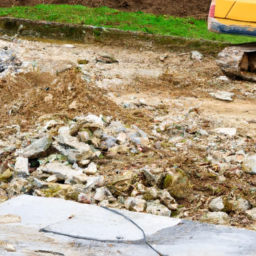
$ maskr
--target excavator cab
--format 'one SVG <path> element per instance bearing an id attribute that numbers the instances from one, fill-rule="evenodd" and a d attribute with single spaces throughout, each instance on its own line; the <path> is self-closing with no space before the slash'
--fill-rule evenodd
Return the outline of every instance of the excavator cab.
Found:
<path id="1" fill-rule="evenodd" d="M 213 0 L 210 8 L 208 20 L 208 29 L 213 32 L 220 33 L 241 35 L 252 36 L 256 36 L 256 0 Z"/>

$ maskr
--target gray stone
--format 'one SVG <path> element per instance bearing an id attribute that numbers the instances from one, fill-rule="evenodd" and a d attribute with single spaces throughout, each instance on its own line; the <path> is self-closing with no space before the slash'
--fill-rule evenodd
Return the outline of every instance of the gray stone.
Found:
<path id="1" fill-rule="evenodd" d="M 251 206 L 249 202 L 248 200 L 247 202 L 247 200 L 243 198 L 239 198 L 238 200 L 229 201 L 229 202 L 232 206 L 232 210 L 240 212 L 245 212 L 251 208 Z"/>
<path id="2" fill-rule="evenodd" d="M 254 174 L 256 174 L 256 154 L 249 156 L 245 158 L 242 164 L 242 168 L 245 173 Z"/>
<path id="3" fill-rule="evenodd" d="M 222 197 L 219 197 L 215 198 L 211 201 L 209 205 L 209 209 L 214 212 L 219 212 L 224 210 L 225 208 L 224 204 L 223 199 Z"/>
<path id="4" fill-rule="evenodd" d="M 30 175 L 28 167 L 28 158 L 21 157 L 17 157 L 16 160 L 15 167 L 15 171 L 16 171 L 18 176 L 28 176 Z"/>
<path id="5" fill-rule="evenodd" d="M 25 148 L 23 152 L 23 156 L 30 159 L 37 158 L 41 156 L 44 156 L 46 152 L 50 147 L 52 143 L 52 139 L 49 137 L 46 136 L 42 138 L 37 140 L 27 147 Z"/>

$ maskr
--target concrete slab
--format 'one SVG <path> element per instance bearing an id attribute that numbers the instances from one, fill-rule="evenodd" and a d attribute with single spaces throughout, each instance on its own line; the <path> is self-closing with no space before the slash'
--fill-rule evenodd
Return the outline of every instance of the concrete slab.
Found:
<path id="1" fill-rule="evenodd" d="M 40 256 L 63 255 L 67 256 L 120 255 L 130 256 L 139 255 L 155 256 L 159 255 L 200 256 L 238 256 L 242 255 L 251 256 L 256 255 L 256 232 L 243 229 L 239 229 L 222 226 L 209 225 L 196 222 L 186 221 L 140 213 L 131 212 L 120 210 L 120 212 L 134 221 L 145 231 L 148 243 L 154 247 L 160 254 L 151 249 L 143 240 L 142 232 L 126 219 L 108 210 L 92 205 L 86 205 L 60 199 L 35 197 L 23 195 L 8 201 L 0 204 L 0 217 L 9 213 L 8 219 L 15 220 L 15 215 L 20 217 L 16 223 L 0 224 L 0 255 L 23 255 Z M 42 228 L 54 233 L 49 233 L 39 232 Z M 15 248 L 15 251 L 8 251 L 7 248 Z M 80 239 L 76 238 L 78 235 Z"/>

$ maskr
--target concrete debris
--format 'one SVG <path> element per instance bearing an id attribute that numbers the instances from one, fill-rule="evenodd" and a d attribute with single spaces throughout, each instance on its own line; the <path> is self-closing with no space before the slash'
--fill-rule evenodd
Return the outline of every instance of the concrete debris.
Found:
<path id="1" fill-rule="evenodd" d="M 234 99 L 235 94 L 230 92 L 223 91 L 219 91 L 215 93 L 209 93 L 213 98 L 224 101 L 232 102 Z"/>

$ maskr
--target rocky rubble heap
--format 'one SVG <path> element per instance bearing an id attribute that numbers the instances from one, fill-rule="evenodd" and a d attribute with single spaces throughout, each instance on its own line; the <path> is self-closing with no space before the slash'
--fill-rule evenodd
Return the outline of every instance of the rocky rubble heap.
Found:
<path id="1" fill-rule="evenodd" d="M 46 120 L 42 118 L 35 133 L 17 133 L 0 142 L 1 165 L 0 170 L 0 203 L 18 194 L 28 194 L 45 197 L 58 197 L 85 203 L 116 208 L 125 208 L 132 211 L 145 212 L 158 215 L 195 219 L 216 224 L 234 224 L 240 220 L 246 225 L 256 218 L 256 206 L 253 195 L 256 182 L 251 175 L 256 173 L 256 157 L 254 153 L 254 142 L 249 135 L 245 136 L 239 135 L 236 128 L 217 128 L 206 131 L 205 128 L 210 126 L 210 121 L 198 116 L 198 107 L 190 109 L 183 119 L 174 116 L 162 118 L 156 116 L 155 123 L 151 128 L 153 133 L 149 135 L 134 125 L 126 125 L 109 117 L 91 115 L 79 116 L 65 122 L 57 119 Z M 123 165 L 123 170 L 114 169 L 114 173 L 107 171 L 110 165 L 125 155 L 130 160 Z M 133 158 L 142 163 L 142 168 L 134 167 Z M 147 164 L 142 159 L 147 157 L 154 158 Z"/>

